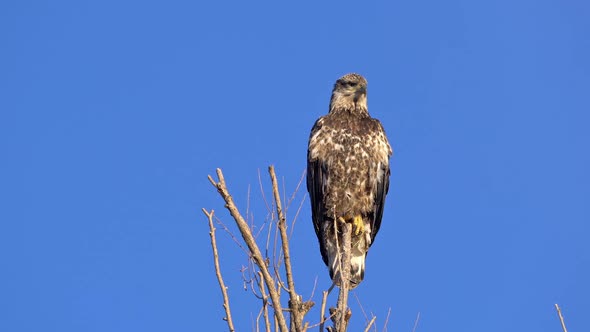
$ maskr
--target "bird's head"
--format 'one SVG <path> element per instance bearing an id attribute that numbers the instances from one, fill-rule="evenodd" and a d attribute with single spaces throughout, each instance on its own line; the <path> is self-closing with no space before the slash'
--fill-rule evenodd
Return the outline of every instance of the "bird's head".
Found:
<path id="1" fill-rule="evenodd" d="M 367 80 L 362 76 L 355 73 L 351 73 L 345 75 L 338 79 L 334 85 L 330 105 L 330 111 L 341 109 L 366 113 L 367 111 Z"/>

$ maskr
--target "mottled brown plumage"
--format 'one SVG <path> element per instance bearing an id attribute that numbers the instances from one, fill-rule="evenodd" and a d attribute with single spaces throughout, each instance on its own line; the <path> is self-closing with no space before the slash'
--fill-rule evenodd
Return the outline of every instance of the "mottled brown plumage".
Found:
<path id="1" fill-rule="evenodd" d="M 365 257 L 380 227 L 385 199 L 389 185 L 389 161 L 392 151 L 382 126 L 378 120 L 371 118 L 368 112 L 366 96 L 367 81 L 359 74 L 347 74 L 336 81 L 331 97 L 329 113 L 317 120 L 310 134 L 308 151 L 307 186 L 311 201 L 313 225 L 318 239 L 323 260 L 330 270 L 330 276 L 335 283 L 340 285 L 340 254 L 337 247 L 342 241 L 341 236 L 337 239 L 341 222 L 352 222 L 353 228 L 351 259 L 351 288 L 355 287 L 364 279 Z"/>

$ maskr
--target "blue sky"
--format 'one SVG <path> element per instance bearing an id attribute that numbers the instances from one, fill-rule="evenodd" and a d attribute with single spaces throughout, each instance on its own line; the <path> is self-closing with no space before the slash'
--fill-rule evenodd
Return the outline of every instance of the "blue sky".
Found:
<path id="1" fill-rule="evenodd" d="M 305 168 L 307 139 L 315 119 L 326 113 L 333 82 L 344 73 L 357 72 L 369 79 L 369 112 L 382 121 L 393 147 L 391 185 L 381 229 L 368 257 L 366 280 L 354 291 L 352 331 L 365 323 L 356 298 L 367 312 L 376 314 L 380 331 L 390 308 L 389 331 L 411 331 L 417 312 L 422 316 L 417 331 L 561 331 L 553 305 L 560 303 L 570 331 L 589 331 L 590 289 L 590 175 L 590 96 L 590 6 L 585 1 L 450 1 L 336 2 L 300 2 L 290 5 L 275 2 L 115 1 L 7 1 L 0 3 L 0 133 L 1 261 L 0 331 L 226 331 L 219 288 L 214 275 L 206 221 L 200 208 L 213 209 L 228 224 L 230 219 L 207 176 L 222 167 L 237 204 L 244 210 L 251 187 L 250 211 L 257 223 L 266 217 L 258 183 L 258 171 L 266 182 L 266 168 L 273 163 L 288 195 L 294 190 Z M 307 299 L 317 277 L 318 291 L 329 287 L 328 273 L 321 260 L 310 220 L 309 202 L 305 201 L 294 230 L 292 244 L 298 291 Z M 218 232 L 223 268 L 229 288 L 236 324 L 244 331 L 250 330 L 258 305 L 250 293 L 243 291 L 239 269 L 247 260 L 226 234 Z M 304 189 L 296 195 L 295 206 L 306 196 Z"/>

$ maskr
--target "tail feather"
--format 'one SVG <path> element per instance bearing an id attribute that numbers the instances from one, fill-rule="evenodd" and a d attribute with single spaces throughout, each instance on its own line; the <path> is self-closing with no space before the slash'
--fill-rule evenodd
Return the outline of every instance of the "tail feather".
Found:
<path id="1" fill-rule="evenodd" d="M 351 275 L 349 288 L 352 289 L 359 285 L 364 278 L 366 252 L 356 256 L 353 250 L 353 255 L 351 259 L 350 271 Z M 340 255 L 336 254 L 328 256 L 330 260 L 329 269 L 330 277 L 335 284 L 340 287 L 341 285 L 341 274 Z"/>
<path id="2" fill-rule="evenodd" d="M 342 256 L 341 252 L 342 248 L 337 244 L 342 243 L 342 232 L 334 230 L 338 227 L 332 223 L 325 223 L 323 231 L 324 239 L 321 243 L 322 253 L 322 257 L 329 268 L 330 277 L 335 284 L 341 286 L 341 272 L 340 274 L 341 265 L 340 261 Z M 351 276 L 350 281 L 350 289 L 355 288 L 364 279 L 365 265 L 365 260 L 371 241 L 371 227 L 369 223 L 365 223 L 363 232 L 357 235 L 353 235 L 352 241 L 350 265 Z"/>

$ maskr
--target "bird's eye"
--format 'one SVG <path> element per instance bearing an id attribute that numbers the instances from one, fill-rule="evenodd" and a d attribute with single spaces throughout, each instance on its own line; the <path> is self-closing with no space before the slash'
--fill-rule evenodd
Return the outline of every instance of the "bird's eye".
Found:
<path id="1" fill-rule="evenodd" d="M 351 82 L 347 84 L 352 87 L 355 87 L 359 84 L 356 82 Z"/>

